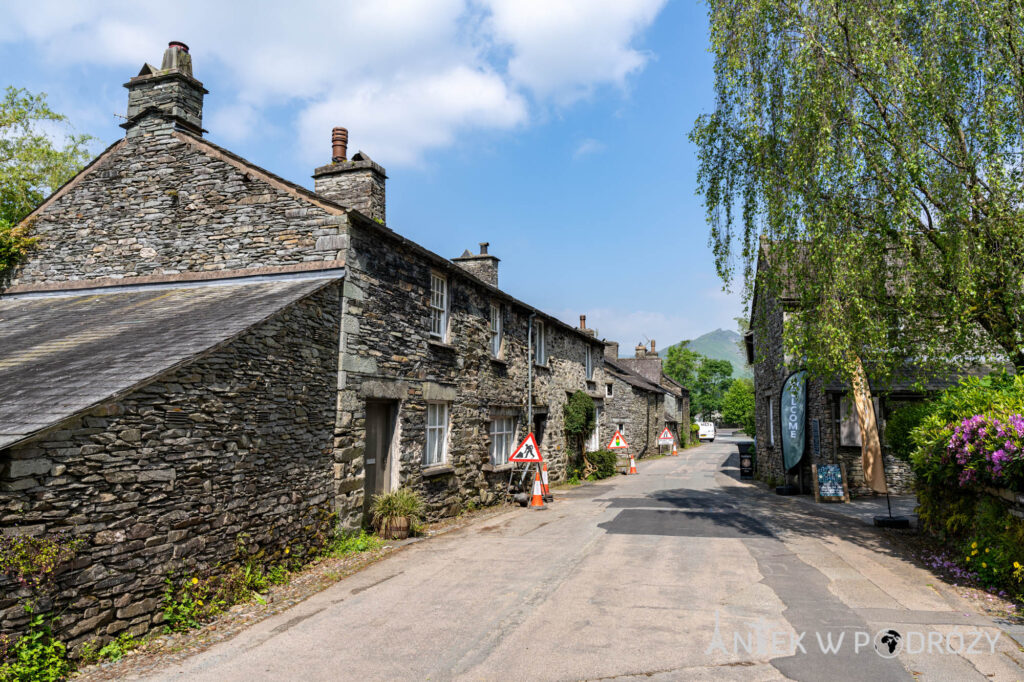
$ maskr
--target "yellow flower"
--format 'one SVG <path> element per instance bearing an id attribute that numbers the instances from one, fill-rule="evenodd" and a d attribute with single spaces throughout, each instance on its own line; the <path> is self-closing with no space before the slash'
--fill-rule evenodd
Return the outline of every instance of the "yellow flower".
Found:
<path id="1" fill-rule="evenodd" d="M 973 542 L 971 546 L 973 550 L 974 549 L 977 548 L 977 542 Z"/>
<path id="2" fill-rule="evenodd" d="M 194 578 L 196 577 L 192 578 L 192 584 L 198 584 L 199 582 L 198 578 Z"/>
<path id="3" fill-rule="evenodd" d="M 970 562 L 971 558 L 970 556 L 967 556 L 966 559 L 967 562 Z"/>
<path id="4" fill-rule="evenodd" d="M 202 606 L 203 605 L 203 601 L 201 600 L 197 600 L 198 605 Z"/>
<path id="5" fill-rule="evenodd" d="M 1021 568 L 1021 564 L 1019 562 L 1015 561 L 1013 565 L 1015 569 L 1019 569 Z"/>
<path id="6" fill-rule="evenodd" d="M 982 562 L 982 566 L 983 568 L 987 568 L 987 564 L 986 562 Z"/>
<path id="7" fill-rule="evenodd" d="M 985 549 L 985 553 L 989 553 L 991 549 L 987 548 Z"/>
<path id="8" fill-rule="evenodd" d="M 290 552 L 290 548 L 286 547 L 284 551 L 285 554 L 289 554 Z"/>

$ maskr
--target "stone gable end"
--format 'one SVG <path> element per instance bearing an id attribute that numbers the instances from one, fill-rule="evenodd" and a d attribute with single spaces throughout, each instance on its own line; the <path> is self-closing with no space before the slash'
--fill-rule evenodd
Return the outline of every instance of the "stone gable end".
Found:
<path id="1" fill-rule="evenodd" d="M 28 218 L 37 244 L 8 284 L 17 286 L 68 281 L 230 270 L 342 259 L 346 248 L 348 219 L 344 209 L 305 194 L 302 189 L 279 180 L 190 135 L 179 133 L 166 136 L 131 138 L 111 147 L 101 158 L 65 186 Z"/>

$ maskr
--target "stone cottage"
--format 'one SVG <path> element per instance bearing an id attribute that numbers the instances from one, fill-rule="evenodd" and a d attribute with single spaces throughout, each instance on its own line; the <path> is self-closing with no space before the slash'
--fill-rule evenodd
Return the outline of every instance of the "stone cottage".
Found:
<path id="1" fill-rule="evenodd" d="M 744 337 L 748 362 L 754 369 L 756 433 L 756 475 L 772 484 L 782 484 L 786 478 L 782 460 L 780 402 L 783 385 L 792 372 L 800 369 L 794 359 L 785 355 L 783 341 L 784 319 L 795 312 L 796 296 L 783 292 L 769 291 L 760 274 L 770 264 L 771 246 L 762 243 L 757 265 L 758 279 L 751 305 L 750 330 Z M 840 382 L 810 378 L 807 384 L 807 420 L 804 458 L 787 480 L 811 493 L 811 464 L 844 463 L 850 492 L 859 494 L 871 492 L 864 479 L 861 455 L 861 435 L 847 386 Z M 913 476 L 908 463 L 892 456 L 885 444 L 884 429 L 886 416 L 903 403 L 922 400 L 923 394 L 907 380 L 873 396 L 883 447 L 884 469 L 889 490 L 895 494 L 912 490 Z M 933 383 L 925 390 L 940 390 L 945 386 Z"/>
<path id="2" fill-rule="evenodd" d="M 655 342 L 652 338 L 648 349 L 642 342 L 635 347 L 635 354 L 633 358 L 616 358 L 615 362 L 639 375 L 649 382 L 656 385 L 665 391 L 664 402 L 664 423 L 662 428 L 667 427 L 676 438 L 678 444 L 684 445 L 688 442 L 691 419 L 689 390 L 663 372 L 663 358 L 658 355 Z"/>
<path id="3" fill-rule="evenodd" d="M 605 365 L 607 378 L 603 403 L 600 439 L 595 439 L 602 447 L 609 442 L 616 429 L 620 430 L 630 447 L 628 453 L 640 458 L 660 453 L 656 439 L 667 426 L 680 444 L 685 444 L 685 433 L 680 434 L 680 424 L 689 424 L 689 400 L 687 391 L 673 382 L 669 386 L 661 385 L 661 359 L 656 356 L 648 356 L 646 347 L 638 344 L 636 359 L 618 358 L 618 342 L 605 342 Z M 647 360 L 636 364 L 632 360 Z"/>
<path id="4" fill-rule="evenodd" d="M 87 541 L 74 566 L 60 580 L 61 635 L 75 644 L 120 633 L 142 634 L 161 620 L 159 601 L 165 578 L 239 560 L 239 552 L 259 551 L 266 560 L 315 543 L 332 523 L 358 527 L 372 495 L 406 485 L 422 493 L 431 519 L 502 499 L 508 478 L 508 454 L 529 430 L 536 433 L 554 481 L 564 476 L 568 462 L 561 408 L 575 390 L 603 402 L 608 379 L 602 341 L 504 293 L 498 286 L 498 260 L 483 243 L 479 251 L 448 260 L 386 228 L 385 171 L 362 151 L 348 158 L 346 131 L 334 130 L 329 163 L 314 171 L 314 192 L 279 177 L 206 140 L 202 126 L 203 84 L 195 79 L 187 46 L 171 42 L 159 68 L 146 64 L 130 82 L 125 134 L 26 218 L 38 245 L 12 274 L 0 296 L 0 487 L 0 528 L 5 534 L 68 532 Z M 0 584 L 0 630 L 12 631 L 24 624 L 10 583 Z"/>

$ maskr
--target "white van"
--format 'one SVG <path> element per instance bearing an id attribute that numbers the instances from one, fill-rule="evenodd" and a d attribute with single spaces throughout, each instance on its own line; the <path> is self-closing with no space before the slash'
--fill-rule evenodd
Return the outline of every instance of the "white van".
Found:
<path id="1" fill-rule="evenodd" d="M 707 440 L 714 442 L 716 435 L 716 430 L 714 422 L 698 422 L 699 429 L 698 436 L 699 440 Z"/>

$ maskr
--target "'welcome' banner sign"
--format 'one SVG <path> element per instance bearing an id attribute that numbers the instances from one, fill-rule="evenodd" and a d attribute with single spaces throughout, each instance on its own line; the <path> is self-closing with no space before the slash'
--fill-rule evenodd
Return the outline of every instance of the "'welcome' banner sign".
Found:
<path id="1" fill-rule="evenodd" d="M 802 370 L 792 373 L 784 384 L 780 400 L 780 408 L 782 445 L 784 465 L 787 471 L 795 467 L 802 457 L 805 445 L 806 383 L 807 371 Z"/>

